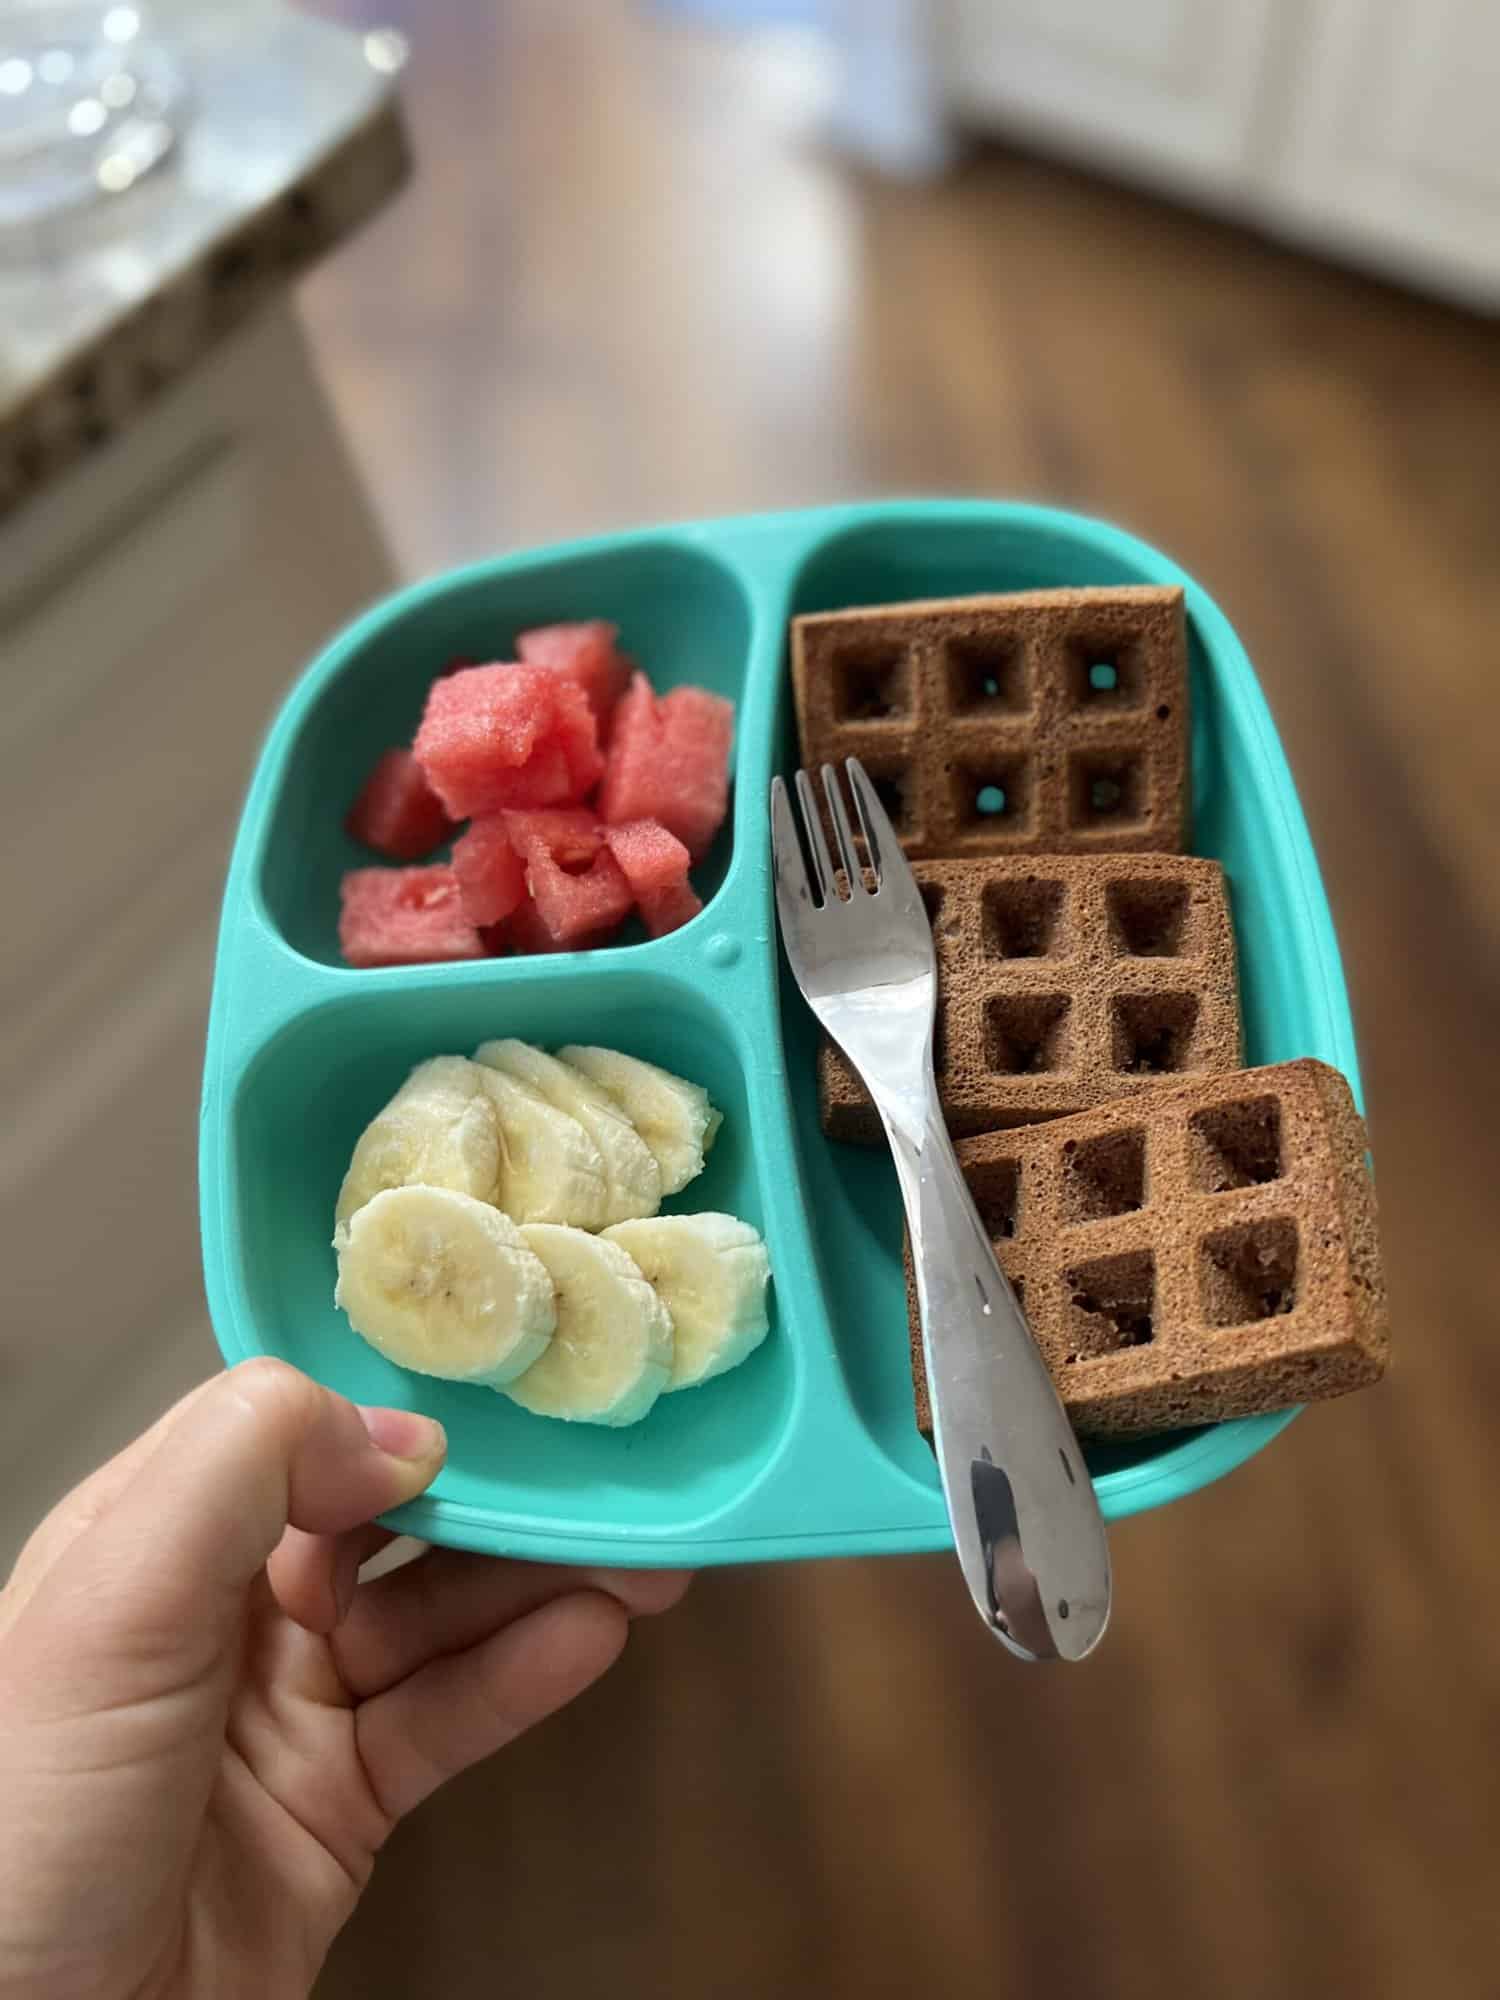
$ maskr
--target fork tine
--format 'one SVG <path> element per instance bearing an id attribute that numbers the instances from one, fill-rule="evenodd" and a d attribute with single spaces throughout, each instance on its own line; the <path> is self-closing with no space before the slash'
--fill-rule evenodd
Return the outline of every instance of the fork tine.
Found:
<path id="1" fill-rule="evenodd" d="M 778 888 L 795 894 L 807 892 L 807 873 L 790 798 L 785 781 L 779 775 L 773 778 L 771 786 L 771 835 L 773 870 Z"/>
<path id="2" fill-rule="evenodd" d="M 860 761 L 852 756 L 845 762 L 861 832 L 864 837 L 877 888 L 882 887 L 886 853 L 893 831 Z M 887 838 L 882 841 L 882 828 Z"/>
<path id="3" fill-rule="evenodd" d="M 915 878 L 886 811 L 859 759 L 849 758 L 847 764 L 850 782 L 867 840 L 871 846 L 872 857 L 878 853 L 877 873 L 880 889 L 912 903 L 921 903 Z"/>
<path id="4" fill-rule="evenodd" d="M 817 801 L 807 771 L 798 769 L 795 782 L 810 859 L 813 882 L 820 901 L 826 903 L 834 898 L 834 867 L 830 857 Z"/>
<path id="5" fill-rule="evenodd" d="M 851 898 L 866 893 L 863 874 L 854 845 L 854 838 L 836 768 L 825 763 L 821 773 L 833 823 L 840 864 L 848 881 Z"/>
<path id="6" fill-rule="evenodd" d="M 782 926 L 790 947 L 791 932 L 800 932 L 813 908 L 812 892 L 789 792 L 784 780 L 778 775 L 772 781 L 770 802 L 773 876 L 776 898 Z"/>

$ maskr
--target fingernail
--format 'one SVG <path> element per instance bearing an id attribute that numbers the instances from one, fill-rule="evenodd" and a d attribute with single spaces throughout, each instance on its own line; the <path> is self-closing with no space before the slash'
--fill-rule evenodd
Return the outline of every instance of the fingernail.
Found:
<path id="1" fill-rule="evenodd" d="M 368 1436 L 378 1449 L 397 1459 L 414 1462 L 425 1461 L 441 1456 L 446 1450 L 446 1434 L 441 1424 L 418 1413 L 384 1406 L 356 1406 Z"/>

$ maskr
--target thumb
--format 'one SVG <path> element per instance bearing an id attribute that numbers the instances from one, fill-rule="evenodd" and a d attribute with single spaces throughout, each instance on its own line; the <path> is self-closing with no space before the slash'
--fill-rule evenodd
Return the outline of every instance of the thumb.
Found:
<path id="1" fill-rule="evenodd" d="M 447 1446 L 441 1426 L 414 1413 L 391 1409 L 364 1410 L 279 1361 L 260 1359 L 239 1365 L 190 1398 L 169 1423 L 162 1440 L 107 1510 L 61 1557 L 24 1611 L 19 1624 L 49 1629 L 53 1659 L 61 1653 L 80 1674 L 124 1672 L 132 1686 L 113 1685 L 112 1701 L 148 1695 L 153 1675 L 176 1687 L 206 1672 L 239 1632 L 247 1593 L 289 1524 L 314 1533 L 339 1534 L 413 1497 L 432 1482 Z"/>

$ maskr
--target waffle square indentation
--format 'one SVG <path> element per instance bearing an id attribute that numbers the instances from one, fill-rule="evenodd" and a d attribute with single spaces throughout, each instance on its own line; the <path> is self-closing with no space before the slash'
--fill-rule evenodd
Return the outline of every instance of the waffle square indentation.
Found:
<path id="1" fill-rule="evenodd" d="M 1182 953 L 1189 895 L 1187 883 L 1152 877 L 1118 879 L 1107 884 L 1106 895 L 1110 947 L 1118 954 L 1135 957 L 1175 957 Z"/>
<path id="2" fill-rule="evenodd" d="M 1071 1000 L 1066 994 L 1011 994 L 992 995 L 984 1005 L 984 1056 L 988 1070 L 1007 1075 L 1034 1075 L 1066 1069 L 1069 1055 Z"/>
<path id="3" fill-rule="evenodd" d="M 953 638 L 942 651 L 949 709 L 958 718 L 1023 713 L 1030 705 L 1024 654 L 1017 641 L 994 638 Z"/>
<path id="4" fill-rule="evenodd" d="M 1190 1070 L 1193 1066 L 1193 1043 L 1200 1010 L 1199 995 L 1187 991 L 1116 996 L 1111 1003 L 1112 1068 L 1121 1073 L 1137 1075 L 1163 1074 Z"/>
<path id="5" fill-rule="evenodd" d="M 1155 1283 L 1154 1259 L 1149 1251 L 1137 1251 L 1098 1258 L 1069 1269 L 1063 1275 L 1067 1298 L 1065 1365 L 1082 1363 L 1150 1343 L 1154 1337 Z"/>
<path id="6" fill-rule="evenodd" d="M 1200 1302 L 1205 1323 L 1216 1328 L 1239 1327 L 1292 1312 L 1296 1303 L 1298 1280 L 1298 1246 L 1296 1222 L 1289 1218 L 1268 1218 L 1212 1233 L 1202 1242 L 1199 1258 Z"/>
<path id="7" fill-rule="evenodd" d="M 948 778 L 955 828 L 960 835 L 979 831 L 1024 830 L 1030 826 L 1032 810 L 1032 770 L 1027 757 L 998 752 L 986 756 L 955 759 Z"/>
<path id="8" fill-rule="evenodd" d="M 1284 1174 L 1280 1105 L 1274 1096 L 1256 1096 L 1210 1107 L 1194 1114 L 1189 1121 L 1189 1170 L 1194 1187 L 1206 1193 L 1219 1193 L 1274 1182 Z"/>
<path id="9" fill-rule="evenodd" d="M 1087 832 L 1142 826 L 1149 815 L 1150 801 L 1144 758 L 1136 751 L 1097 749 L 1076 752 L 1069 761 L 1067 810 L 1070 828 Z"/>
<path id="10" fill-rule="evenodd" d="M 967 1174 L 968 1184 L 986 1234 L 992 1243 L 1013 1238 L 1017 1228 L 1020 1193 L 1020 1169 L 1015 1159 L 997 1159 L 976 1163 Z"/>
<path id="11" fill-rule="evenodd" d="M 998 879 L 985 884 L 981 899 L 983 948 L 987 957 L 1011 959 L 1042 958 L 1054 955 L 1060 943 L 1066 892 L 1063 881 L 1036 876 L 1017 879 Z"/>
<path id="12" fill-rule="evenodd" d="M 1147 683 L 1145 664 L 1139 645 L 1130 640 L 1082 635 L 1068 640 L 1065 691 L 1070 704 L 1080 708 L 1105 710 L 1141 707 L 1146 699 Z"/>
<path id="13" fill-rule="evenodd" d="M 831 672 L 833 713 L 838 722 L 902 722 L 912 714 L 912 674 L 909 648 L 892 640 L 862 640 L 850 643 L 833 658 Z"/>
<path id="14" fill-rule="evenodd" d="M 913 776 L 908 763 L 887 753 L 876 759 L 867 754 L 862 760 L 870 783 L 898 838 L 903 837 L 910 829 L 914 809 Z M 862 852 L 864 847 L 863 835 L 856 830 L 856 840 Z"/>
<path id="15" fill-rule="evenodd" d="M 1146 1136 L 1143 1127 L 1104 1134 L 1088 1141 L 1066 1141 L 1063 1147 L 1062 1206 L 1065 1221 L 1083 1222 L 1128 1214 L 1143 1208 L 1146 1198 Z"/>

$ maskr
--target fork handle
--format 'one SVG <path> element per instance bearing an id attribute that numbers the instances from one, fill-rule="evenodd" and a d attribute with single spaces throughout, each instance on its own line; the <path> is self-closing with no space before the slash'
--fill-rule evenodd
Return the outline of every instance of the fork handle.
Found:
<path id="1" fill-rule="evenodd" d="M 1012 1288 L 997 1262 L 962 1174 L 937 1105 L 930 1097 L 919 1125 L 882 1112 L 896 1165 L 910 1234 L 938 1463 L 961 1567 L 980 1615 L 1015 1653 L 1026 1659 L 1082 1659 L 1102 1636 L 1110 1610 L 1110 1566 L 1103 1519 L 1075 1435 Z"/>

